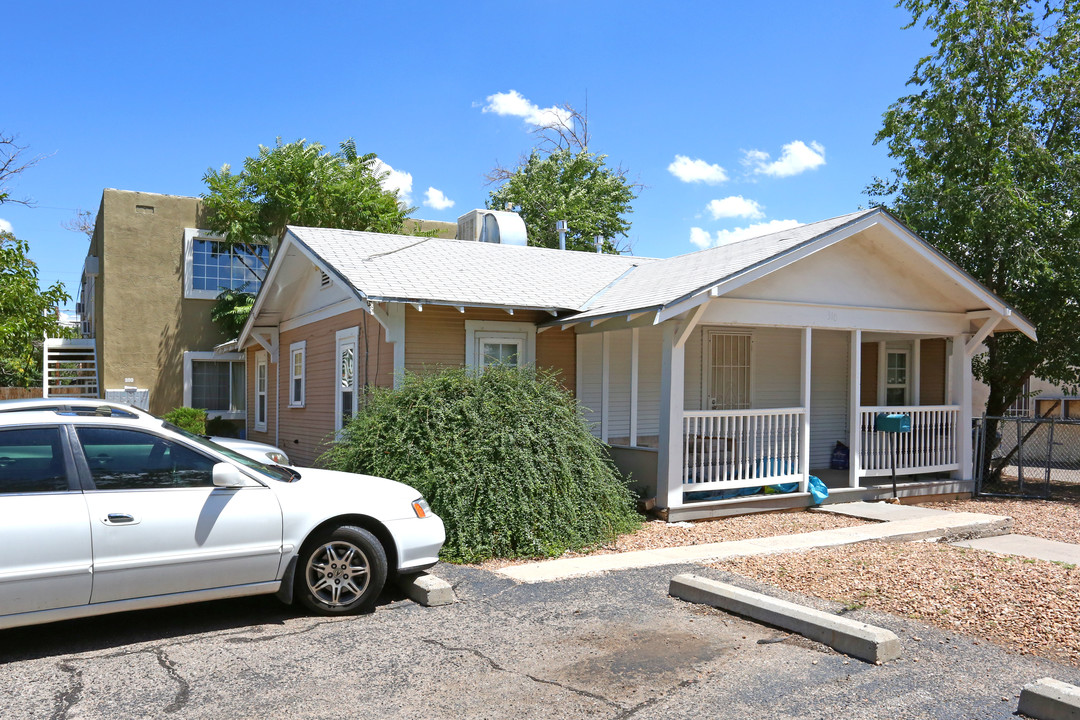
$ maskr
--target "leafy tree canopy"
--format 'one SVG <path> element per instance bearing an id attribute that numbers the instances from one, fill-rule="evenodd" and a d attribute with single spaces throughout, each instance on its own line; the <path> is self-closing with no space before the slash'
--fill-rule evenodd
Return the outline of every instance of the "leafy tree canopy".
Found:
<path id="1" fill-rule="evenodd" d="M 0 231 L 0 386 L 25 387 L 40 386 L 42 379 L 42 360 L 43 340 L 47 337 L 74 337 L 74 331 L 59 324 L 58 307 L 71 299 L 59 281 L 44 291 L 39 287 L 37 266 L 28 256 L 29 244 L 9 232 Z"/>
<path id="2" fill-rule="evenodd" d="M 488 209 L 502 210 L 509 205 L 517 210 L 525 222 L 530 246 L 559 248 L 559 238 L 556 221 L 567 220 L 566 249 L 595 252 L 595 237 L 603 238 L 603 252 L 618 253 L 623 250 L 618 237 L 626 238 L 631 224 L 625 216 L 632 212 L 631 204 L 640 186 L 629 181 L 624 170 L 606 166 L 607 156 L 588 152 L 589 134 L 587 116 L 566 105 L 565 113 L 553 113 L 551 123 L 537 128 L 538 146 L 512 170 L 498 165 L 488 174 L 488 181 L 502 185 L 489 193 Z"/>
<path id="3" fill-rule="evenodd" d="M 525 222 L 530 245 L 557 249 L 560 243 L 555 223 L 560 220 L 568 221 L 566 248 L 572 250 L 595 251 L 595 236 L 603 237 L 603 252 L 619 253 L 618 237 L 626 237 L 631 224 L 624 216 L 632 212 L 631 203 L 636 196 L 624 173 L 605 166 L 606 156 L 562 147 L 546 155 L 536 150 L 509 176 L 501 187 L 491 192 L 487 204 L 488 209 L 503 209 L 508 204 L 516 208 Z"/>
<path id="4" fill-rule="evenodd" d="M 988 353 L 976 360 L 976 375 L 990 386 L 988 415 L 1002 415 L 1032 375 L 1070 386 L 1080 381 L 1080 343 L 1075 332 L 1080 325 L 1080 56 L 1080 2 L 1015 0 L 903 0 L 898 4 L 912 12 L 913 21 L 936 33 L 932 54 L 919 61 L 908 84 L 914 91 L 889 107 L 875 142 L 884 142 L 898 164 L 890 177 L 876 180 L 867 190 L 874 203 L 888 204 L 901 219 L 984 284 L 1022 311 L 1038 327 L 1038 344 L 1015 333 L 1002 333 L 987 340 Z"/>
<path id="5" fill-rule="evenodd" d="M 398 232 L 411 209 L 402 205 L 396 191 L 383 189 L 376 154 L 358 155 L 352 139 L 340 143 L 340 152 L 328 152 L 320 143 L 303 140 L 283 144 L 279 138 L 273 148 L 260 145 L 258 156 L 245 159 L 241 172 L 233 173 L 227 163 L 219 170 L 208 170 L 204 178 L 208 191 L 202 195 L 208 218 L 209 229 L 223 236 L 228 244 L 252 245 L 283 237 L 286 224 L 392 233 Z"/>

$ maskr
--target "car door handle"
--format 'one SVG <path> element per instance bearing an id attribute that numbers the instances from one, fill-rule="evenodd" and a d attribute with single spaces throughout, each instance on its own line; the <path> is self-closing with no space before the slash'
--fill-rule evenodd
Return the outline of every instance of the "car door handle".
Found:
<path id="1" fill-rule="evenodd" d="M 137 520 L 133 515 L 125 513 L 110 513 L 103 519 L 103 523 L 109 525 L 124 525 L 137 524 Z"/>

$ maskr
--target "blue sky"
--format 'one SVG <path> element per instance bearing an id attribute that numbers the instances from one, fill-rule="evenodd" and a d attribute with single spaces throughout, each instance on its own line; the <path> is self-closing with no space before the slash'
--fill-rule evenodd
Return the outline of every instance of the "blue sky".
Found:
<path id="1" fill-rule="evenodd" d="M 13 195 L 33 197 L 37 207 L 0 206 L 0 225 L 29 241 L 44 285 L 60 279 L 74 296 L 86 247 L 85 237 L 60 226 L 80 208 L 96 212 L 105 187 L 183 195 L 200 195 L 207 168 L 239 164 L 262 144 L 306 138 L 332 147 L 352 136 L 361 152 L 377 152 L 408 191 L 417 217 L 451 220 L 486 201 L 485 174 L 497 162 L 510 166 L 535 143 L 529 123 L 563 102 L 588 111 L 593 149 L 645 186 L 634 204 L 629 242 L 634 254 L 667 257 L 738 237 L 749 229 L 818 220 L 863 207 L 867 182 L 891 168 L 884 148 L 871 144 L 885 109 L 902 94 L 915 62 L 930 49 L 930 37 L 919 29 L 902 30 L 910 18 L 890 2 L 868 0 L 660 3 L 614 2 L 365 2 L 69 3 L 22 0 L 6 8 L 8 70 L 0 88 L 0 128 L 45 158 L 13 182 Z"/>

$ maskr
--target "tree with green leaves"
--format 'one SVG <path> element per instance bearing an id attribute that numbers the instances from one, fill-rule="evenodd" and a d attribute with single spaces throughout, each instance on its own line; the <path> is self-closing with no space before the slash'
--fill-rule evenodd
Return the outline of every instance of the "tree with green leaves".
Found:
<path id="1" fill-rule="evenodd" d="M 42 360 L 43 342 L 46 337 L 75 337 L 74 331 L 60 324 L 58 307 L 71 299 L 59 281 L 43 291 L 39 285 L 37 265 L 29 258 L 29 245 L 10 232 L 0 231 L 0 386 L 19 387 L 41 386 L 42 378 Z"/>
<path id="2" fill-rule="evenodd" d="M 908 84 L 914 91 L 889 107 L 875 142 L 885 142 L 897 166 L 890 177 L 876 179 L 867 190 L 874 204 L 887 204 L 904 222 L 994 292 L 1015 306 L 1037 326 L 1038 344 L 1017 333 L 1003 333 L 987 338 L 988 352 L 975 359 L 975 375 L 990 387 L 987 415 L 1003 415 L 1033 375 L 1073 388 L 1080 380 L 1080 208 L 1080 2 L 1016 0 L 903 0 L 898 4 L 913 13 L 912 26 L 921 24 L 936 34 L 932 53 L 918 62 Z"/>
<path id="3" fill-rule="evenodd" d="M 273 148 L 260 145 L 258 156 L 245 158 L 242 171 L 234 173 L 226 163 L 220 170 L 208 170 L 203 179 L 208 189 L 202 196 L 208 215 L 207 227 L 222 237 L 226 250 L 232 252 L 234 248 L 247 251 L 238 258 L 258 258 L 256 247 L 269 243 L 274 246 L 283 238 L 286 224 L 391 233 L 401 232 L 404 221 L 412 209 L 403 204 L 396 190 L 386 190 L 381 183 L 387 173 L 380 171 L 377 156 L 373 153 L 358 155 L 352 138 L 342 142 L 338 152 L 327 151 L 320 143 L 303 140 L 283 144 L 279 138 Z M 253 301 L 252 293 L 229 290 L 223 292 L 213 313 L 223 320 L 222 329 L 230 333 L 237 324 L 242 328 Z M 258 267 L 248 267 L 260 278 L 267 268 L 257 259 Z"/>
<path id="4" fill-rule="evenodd" d="M 512 170 L 498 166 L 488 176 L 489 181 L 503 183 L 490 193 L 486 204 L 489 209 L 501 210 L 509 206 L 515 208 L 524 220 L 530 246 L 559 248 L 559 237 L 555 227 L 558 220 L 567 220 L 566 248 L 570 250 L 595 251 L 595 237 L 603 238 L 603 252 L 618 253 L 624 249 L 618 238 L 627 238 L 631 223 L 625 218 L 632 210 L 631 203 L 636 197 L 637 185 L 628 181 L 625 170 L 606 166 L 607 156 L 588 152 L 588 126 L 586 117 L 568 106 L 566 116 L 557 118 L 558 124 L 539 128 L 540 144 Z"/>

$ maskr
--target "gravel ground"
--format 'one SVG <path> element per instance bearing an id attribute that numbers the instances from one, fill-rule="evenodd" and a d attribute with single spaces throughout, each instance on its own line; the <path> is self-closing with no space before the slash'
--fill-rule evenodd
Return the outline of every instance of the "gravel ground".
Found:
<path id="1" fill-rule="evenodd" d="M 1075 502 L 1060 500 L 1015 500 L 995 498 L 974 499 L 925 504 L 925 507 L 937 508 L 959 512 L 973 512 L 1000 515 L 1007 515 L 1013 518 L 1012 533 L 1030 535 L 1056 541 L 1080 544 L 1080 502 Z"/>
<path id="2" fill-rule="evenodd" d="M 925 622 L 947 631 L 987 639 L 1017 651 L 1080 666 L 1080 618 L 1075 601 L 1080 594 L 1080 569 L 1062 564 L 1011 557 L 935 543 L 868 543 L 792 554 L 739 558 L 710 565 L 792 591 L 842 603 L 852 609 L 867 608 Z"/>

